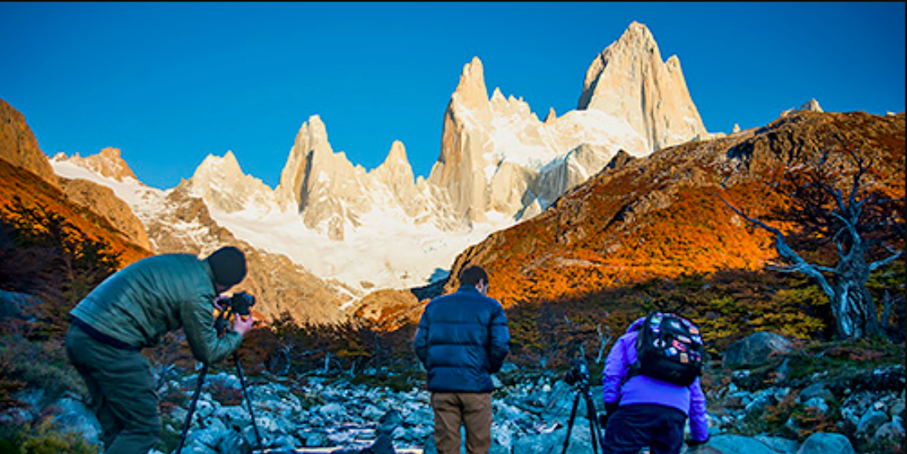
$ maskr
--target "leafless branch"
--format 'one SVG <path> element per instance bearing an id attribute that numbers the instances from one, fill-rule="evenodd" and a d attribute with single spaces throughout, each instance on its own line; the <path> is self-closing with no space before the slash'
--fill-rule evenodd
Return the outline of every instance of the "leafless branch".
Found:
<path id="1" fill-rule="evenodd" d="M 770 232 L 774 235 L 776 248 L 781 256 L 791 260 L 794 264 L 778 271 L 791 272 L 801 272 L 815 279 L 820 285 L 825 293 L 830 296 L 834 294 L 834 290 L 820 270 L 834 273 L 836 270 L 809 264 L 786 243 L 783 233 L 778 229 L 772 226 L 766 224 L 759 219 L 753 218 L 731 204 L 719 194 L 717 196 L 731 209 L 751 223 L 761 228 Z"/>
<path id="2" fill-rule="evenodd" d="M 894 249 L 887 245 L 882 245 L 885 249 L 892 253 L 892 255 L 884 259 L 870 263 L 869 266 L 870 271 L 880 268 L 897 259 L 903 254 L 903 251 Z"/>
<path id="3" fill-rule="evenodd" d="M 601 327 L 600 322 L 597 326 L 598 335 L 600 340 L 600 348 L 597 356 L 595 362 L 597 364 L 601 363 L 603 356 L 606 344 L 610 341 L 612 337 L 610 331 L 610 327 L 606 326 L 607 335 L 603 333 Z"/>

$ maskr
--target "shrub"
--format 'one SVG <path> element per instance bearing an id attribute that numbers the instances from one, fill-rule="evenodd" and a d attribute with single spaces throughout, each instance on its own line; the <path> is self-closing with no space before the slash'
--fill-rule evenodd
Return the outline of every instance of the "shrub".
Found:
<path id="1" fill-rule="evenodd" d="M 73 454 L 98 454 L 98 447 L 88 442 L 79 433 L 61 432 L 51 418 L 45 418 L 39 422 L 35 428 L 25 428 L 20 432 L 12 436 L 13 441 L 7 441 L 7 446 L 3 449 L 9 449 L 12 453 L 29 454 L 58 454 L 62 453 Z M 4 447 L 1 442 L 0 447 Z"/>
<path id="2" fill-rule="evenodd" d="M 86 389 L 83 381 L 74 368 L 69 364 L 61 341 L 30 342 L 18 336 L 5 335 L 0 337 L 0 390 L 5 382 L 7 390 L 16 388 L 15 382 L 22 383 L 18 388 L 44 389 L 47 400 L 54 400 L 69 392 L 84 394 Z"/>

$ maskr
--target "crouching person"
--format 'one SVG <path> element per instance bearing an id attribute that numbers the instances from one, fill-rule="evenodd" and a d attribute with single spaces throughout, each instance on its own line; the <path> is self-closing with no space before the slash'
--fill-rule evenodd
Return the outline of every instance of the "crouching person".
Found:
<path id="1" fill-rule="evenodd" d="M 495 389 L 490 375 L 499 371 L 508 352 L 510 339 L 506 316 L 499 302 L 487 296 L 489 281 L 487 273 L 481 267 L 471 266 L 464 269 L 459 277 L 460 287 L 456 292 L 436 298 L 427 305 L 421 317 L 414 344 L 417 355 L 427 370 L 427 388 L 431 393 L 431 403 L 434 413 L 434 439 L 438 454 L 459 454 L 461 445 L 460 428 L 465 427 L 467 453 L 472 454 L 488 454 L 492 443 L 491 431 L 492 419 L 491 392 Z"/>
<path id="2" fill-rule="evenodd" d="M 161 421 L 158 408 L 159 399 L 150 363 L 140 350 L 155 345 L 165 333 L 183 327 L 193 357 L 207 365 L 222 360 L 238 348 L 244 335 L 252 328 L 252 316 L 237 317 L 231 330 L 218 338 L 213 313 L 215 297 L 242 281 L 246 274 L 246 262 L 243 253 L 235 247 L 223 247 L 201 261 L 193 254 L 163 254 L 142 259 L 113 274 L 90 293 L 71 311 L 71 324 L 65 340 L 67 356 L 85 381 L 90 395 L 90 405 L 102 427 L 105 454 L 146 454 L 161 438 Z"/>
<path id="3" fill-rule="evenodd" d="M 648 445 L 652 454 L 678 454 L 683 447 L 686 419 L 690 417 L 691 439 L 687 443 L 692 446 L 707 442 L 709 438 L 706 411 L 706 400 L 700 385 L 698 364 L 694 371 L 684 370 L 682 376 L 678 371 L 692 363 L 701 364 L 701 340 L 698 329 L 688 321 L 670 314 L 655 314 L 636 320 L 616 342 L 609 353 L 603 373 L 603 390 L 605 407 L 608 415 L 603 444 L 603 454 L 635 454 Z M 647 358 L 655 357 L 643 351 L 637 338 L 642 336 L 650 344 L 658 345 L 677 357 L 677 363 L 670 363 L 671 359 L 659 358 L 660 364 L 652 360 L 643 368 L 638 361 L 638 353 Z M 654 338 L 640 332 L 650 326 L 656 327 L 651 329 Z M 664 339 L 665 335 L 677 335 L 679 340 Z M 693 338 L 698 344 L 686 344 Z M 668 320 L 677 330 L 665 324 Z"/>

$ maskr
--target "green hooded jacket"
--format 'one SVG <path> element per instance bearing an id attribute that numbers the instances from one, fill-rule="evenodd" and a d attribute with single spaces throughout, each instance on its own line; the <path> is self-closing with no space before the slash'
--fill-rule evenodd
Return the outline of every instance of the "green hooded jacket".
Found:
<path id="1" fill-rule="evenodd" d="M 206 364 L 219 362 L 239 347 L 243 336 L 229 328 L 223 336 L 218 337 L 215 327 L 213 299 L 217 296 L 212 272 L 208 263 L 191 254 L 163 254 L 142 259 L 111 275 L 89 294 L 71 311 L 72 315 L 99 332 L 137 348 L 151 347 L 159 343 L 164 334 L 182 327 L 193 355 L 198 360 Z"/>

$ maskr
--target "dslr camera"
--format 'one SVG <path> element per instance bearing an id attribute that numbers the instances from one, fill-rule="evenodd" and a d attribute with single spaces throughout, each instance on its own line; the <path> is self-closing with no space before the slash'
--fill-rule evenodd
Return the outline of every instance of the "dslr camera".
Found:
<path id="1" fill-rule="evenodd" d="M 574 362 L 573 368 L 566 373 L 564 379 L 568 385 L 588 385 L 589 383 L 590 377 L 588 365 L 584 358 L 577 358 Z"/>
<path id="2" fill-rule="evenodd" d="M 232 295 L 230 299 L 226 301 L 228 306 L 233 313 L 240 315 L 250 315 L 250 309 L 255 303 L 255 297 L 245 292 L 240 292 Z"/>

